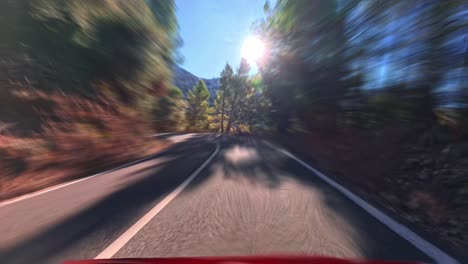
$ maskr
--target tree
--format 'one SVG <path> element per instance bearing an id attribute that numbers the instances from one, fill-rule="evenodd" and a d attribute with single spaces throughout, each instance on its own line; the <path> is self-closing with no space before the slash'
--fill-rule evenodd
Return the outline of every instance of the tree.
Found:
<path id="1" fill-rule="evenodd" d="M 215 106 L 218 112 L 220 113 L 221 117 L 220 122 L 220 126 L 221 132 L 224 132 L 224 123 L 226 115 L 226 97 L 230 97 L 230 90 L 233 83 L 234 73 L 231 67 L 227 62 L 225 66 L 225 67 L 221 73 L 220 80 L 220 86 L 219 91 L 217 95 L 218 100 L 217 105 L 215 101 Z"/>
<path id="2" fill-rule="evenodd" d="M 273 9 L 269 11 L 267 19 L 256 25 L 257 33 L 269 43 L 269 51 L 264 62 L 259 68 L 267 88 L 267 93 L 274 108 L 271 112 L 271 117 L 275 122 L 279 131 L 286 132 L 290 125 L 289 121 L 297 115 L 302 115 L 301 119 L 310 126 L 319 124 L 323 127 L 333 128 L 336 123 L 336 117 L 340 111 L 340 101 L 345 93 L 346 88 L 343 82 L 346 66 L 344 52 L 344 46 L 346 42 L 345 29 L 345 14 L 349 8 L 339 8 L 338 1 L 329 0 L 323 1 L 313 1 L 299 0 L 295 1 L 279 0 Z"/>
<path id="3" fill-rule="evenodd" d="M 233 124 L 238 124 L 239 111 L 243 110 L 243 101 L 246 95 L 248 87 L 248 74 L 250 70 L 250 66 L 245 58 L 242 58 L 238 69 L 236 74 L 232 80 L 231 83 L 229 91 L 228 103 L 230 106 L 228 124 L 227 122 L 226 132 L 229 132 Z"/>
<path id="4" fill-rule="evenodd" d="M 233 127 L 242 131 L 247 131 L 252 133 L 255 127 L 265 127 L 267 122 L 266 114 L 268 111 L 270 104 L 264 92 L 264 87 L 261 76 L 258 74 L 252 77 L 249 76 L 250 67 L 246 61 L 242 60 L 235 75 L 228 63 L 225 68 L 221 73 L 221 79 L 220 77 L 221 86 L 214 101 L 215 113 L 214 111 L 212 128 L 218 131 L 227 132 L 231 132 Z M 225 129 L 224 124 L 227 119 L 227 125 Z"/>
<path id="5" fill-rule="evenodd" d="M 254 133 L 255 128 L 259 128 L 263 129 L 267 128 L 268 123 L 266 118 L 270 105 L 267 97 L 264 92 L 264 85 L 261 76 L 258 74 L 249 78 L 248 83 L 245 99 L 243 101 L 243 111 L 240 112 L 240 117 L 241 123 L 246 125 L 250 133 Z"/>
<path id="6" fill-rule="evenodd" d="M 435 122 L 434 108 L 439 107 L 441 102 L 437 93 L 441 92 L 444 85 L 451 84 L 455 86 L 448 73 L 457 67 L 450 63 L 462 57 L 464 46 L 458 36 L 463 35 L 462 29 L 466 27 L 466 22 L 463 18 L 463 1 L 451 1 L 435 0 L 423 3 L 416 1 L 398 1 L 278 0 L 273 8 L 266 7 L 267 18 L 255 24 L 256 33 L 268 43 L 269 48 L 264 60 L 259 66 L 266 89 L 266 94 L 272 103 L 271 116 L 279 131 L 286 132 L 290 127 L 290 119 L 298 119 L 309 129 L 324 128 L 331 130 L 340 129 L 344 124 L 355 123 L 345 121 L 351 115 L 373 116 L 385 123 L 411 120 L 430 124 Z M 401 114 L 393 115 L 396 105 Z M 370 118 L 356 118 L 363 123 Z M 367 93 L 373 88 L 378 93 Z M 373 100 L 387 96 L 386 100 Z M 395 92 L 401 97 L 396 100 Z M 394 102 L 389 104 L 390 97 Z M 402 117 L 406 120 L 396 120 Z"/>
<path id="7" fill-rule="evenodd" d="M 203 131 L 207 129 L 209 125 L 208 120 L 208 116 L 211 110 L 209 104 L 210 93 L 205 84 L 203 80 L 199 80 L 198 84 L 189 92 L 188 99 L 187 117 L 188 125 L 188 129 L 194 131 Z"/>
<path id="8" fill-rule="evenodd" d="M 68 94 L 76 94 L 93 98 L 100 93 L 102 85 L 94 85 L 103 82 L 120 98 L 121 102 L 141 106 L 140 102 L 156 94 L 163 94 L 170 89 L 171 81 L 171 72 L 175 48 L 177 47 L 177 24 L 174 1 L 124 1 L 64 0 L 20 0 L 16 1 L 1 1 L 1 12 L 7 14 L 1 23 L 10 37 L 5 39 L 5 45 L 9 50 L 5 57 L 15 61 L 15 65 L 20 65 L 17 76 L 8 76 L 12 79 L 25 77 L 34 83 L 35 87 L 47 91 L 59 89 Z M 163 8 L 165 12 L 157 12 Z"/>
<path id="9" fill-rule="evenodd" d="M 155 122 L 154 120 L 155 128 L 160 132 L 168 132 L 183 131 L 186 127 L 186 103 L 182 92 L 176 87 L 172 87 L 166 96 L 160 98 L 156 105 L 155 114 Z"/>

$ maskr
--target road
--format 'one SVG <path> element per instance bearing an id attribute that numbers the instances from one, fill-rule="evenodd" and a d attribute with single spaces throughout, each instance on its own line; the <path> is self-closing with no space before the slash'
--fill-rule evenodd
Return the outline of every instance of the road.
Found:
<path id="1" fill-rule="evenodd" d="M 389 259 L 393 260 L 452 261 L 425 248 L 421 250 L 370 213 L 298 161 L 261 140 L 249 137 L 205 135 L 176 136 L 183 141 L 157 155 L 128 167 L 102 174 L 36 195 L 5 204 L 0 204 L 0 263 L 58 263 L 67 259 L 91 259 L 97 257 L 157 257 L 286 254 L 307 254 L 354 258 Z"/>

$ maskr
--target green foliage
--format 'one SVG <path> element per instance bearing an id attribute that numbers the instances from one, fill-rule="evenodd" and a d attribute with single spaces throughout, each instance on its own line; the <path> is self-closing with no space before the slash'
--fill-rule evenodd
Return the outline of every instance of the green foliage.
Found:
<path id="1" fill-rule="evenodd" d="M 262 66 L 260 70 L 268 89 L 267 93 L 274 107 L 271 112 L 271 117 L 279 130 L 285 132 L 290 125 L 289 121 L 299 112 L 303 119 L 320 121 L 323 126 L 333 126 L 335 117 L 339 110 L 339 102 L 344 94 L 344 88 L 342 82 L 344 76 L 345 68 L 343 51 L 344 39 L 343 15 L 337 11 L 337 1 L 278 1 L 268 18 L 257 26 L 257 33 L 267 40 L 271 48 L 267 58 L 268 64 Z M 309 115 L 313 112 L 320 114 Z M 327 67 L 320 67 L 320 65 L 327 65 Z"/>
<path id="2" fill-rule="evenodd" d="M 236 74 L 228 63 L 221 73 L 220 81 L 221 85 L 214 103 L 214 112 L 212 116 L 212 124 L 210 128 L 215 131 L 226 132 L 240 131 L 253 133 L 254 127 L 260 127 L 265 125 L 265 114 L 267 111 L 267 99 L 262 91 L 263 85 L 260 76 L 249 77 L 250 66 L 245 59 L 242 59 Z"/>
<path id="3" fill-rule="evenodd" d="M 221 132 L 225 132 L 225 128 L 224 124 L 227 119 L 228 99 L 231 95 L 231 89 L 233 82 L 234 74 L 233 70 L 229 64 L 227 63 L 225 67 L 221 73 L 220 80 L 220 87 L 215 100 L 215 107 L 216 113 L 219 118 L 219 127 Z"/>
<path id="4" fill-rule="evenodd" d="M 189 92 L 187 105 L 188 103 L 187 111 L 186 115 L 187 115 L 188 130 L 195 131 L 206 131 L 209 127 L 209 122 L 208 118 L 211 110 L 209 103 L 210 94 L 203 80 L 199 80 L 198 84 Z"/>
<path id="5" fill-rule="evenodd" d="M 230 82 L 228 92 L 226 97 L 227 103 L 230 107 L 230 108 L 227 112 L 229 118 L 228 119 L 226 128 L 226 132 L 230 132 L 232 127 L 236 127 L 238 131 L 240 127 L 240 118 L 243 111 L 249 111 L 245 107 L 244 103 L 249 87 L 248 74 L 250 70 L 250 66 L 243 57 L 236 73 Z"/>
<path id="6" fill-rule="evenodd" d="M 60 89 L 64 92 L 90 96 L 97 94 L 99 87 L 92 84 L 105 82 L 109 84 L 122 101 L 126 103 L 138 102 L 149 94 L 159 93 L 170 86 L 174 50 L 177 45 L 177 26 L 174 1 L 101 1 L 87 0 L 83 1 L 69 0 L 21 0 L 17 1 L 2 1 L 2 12 L 15 14 L 4 17 L 2 26 L 11 27 L 12 37 L 1 42 L 12 52 L 5 56 L 20 63 L 19 76 L 8 76 L 13 79 L 19 79 L 25 76 L 41 89 L 50 90 Z M 165 7 L 163 12 L 157 12 L 161 6 Z"/>
<path id="7" fill-rule="evenodd" d="M 154 122 L 156 130 L 162 132 L 170 132 L 183 131 L 186 127 L 186 102 L 184 98 L 183 93 L 176 87 L 172 87 L 169 91 L 167 95 L 159 99 L 160 100 L 156 103 L 156 107 L 154 115 Z"/>
<path id="8" fill-rule="evenodd" d="M 350 126 L 372 128 L 382 127 L 397 122 L 417 122 L 429 125 L 435 121 L 434 109 L 441 105 L 440 98 L 436 96 L 442 81 L 453 66 L 447 63 L 449 55 L 454 56 L 453 49 L 449 48 L 449 39 L 454 40 L 453 32 L 460 32 L 466 25 L 466 20 L 460 19 L 461 1 L 432 1 L 422 7 L 417 2 L 407 1 L 349 1 L 327 0 L 310 1 L 304 0 L 278 0 L 273 8 L 266 5 L 266 19 L 258 21 L 254 26 L 255 31 L 269 46 L 268 52 L 259 67 L 265 87 L 265 94 L 271 102 L 270 118 L 280 132 L 286 132 L 294 125 L 290 122 L 300 123 L 307 129 L 318 129 L 334 130 Z M 383 61 L 388 58 L 390 70 L 381 77 L 392 80 L 379 83 L 372 80 L 378 73 L 373 72 L 372 66 L 381 67 L 375 61 Z M 413 76 L 400 76 L 392 71 L 400 69 L 411 71 Z M 389 34 L 393 37 L 390 43 Z"/>

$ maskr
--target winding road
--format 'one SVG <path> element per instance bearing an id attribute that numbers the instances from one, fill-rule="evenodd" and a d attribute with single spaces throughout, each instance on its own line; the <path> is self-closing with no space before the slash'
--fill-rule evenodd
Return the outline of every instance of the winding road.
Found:
<path id="1" fill-rule="evenodd" d="M 93 176 L 0 204 L 0 263 L 59 263 L 68 259 L 197 256 L 294 254 L 324 255 L 357 259 L 364 258 L 398 260 L 418 260 L 430 263 L 457 263 L 455 259 L 356 196 L 289 153 L 274 146 L 263 140 L 245 136 L 223 136 L 211 134 L 177 136 L 181 142 L 158 154 L 122 168 Z"/>

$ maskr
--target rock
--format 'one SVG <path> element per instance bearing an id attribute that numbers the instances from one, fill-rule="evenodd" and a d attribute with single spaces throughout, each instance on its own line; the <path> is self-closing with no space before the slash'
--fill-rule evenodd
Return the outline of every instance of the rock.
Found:
<path id="1" fill-rule="evenodd" d="M 381 194 L 382 197 L 389 202 L 393 204 L 395 204 L 399 203 L 400 199 L 395 195 L 387 193 L 385 193 Z"/>
<path id="2" fill-rule="evenodd" d="M 463 188 L 462 188 L 457 191 L 456 193 L 459 195 L 464 196 L 468 196 L 468 186 Z"/>
<path id="3" fill-rule="evenodd" d="M 404 149 L 405 154 L 406 153 L 417 153 L 424 152 L 424 148 L 417 146 L 409 146 Z"/>
<path id="4" fill-rule="evenodd" d="M 452 170 L 451 172 L 451 169 L 444 168 L 444 169 L 439 170 L 439 173 L 442 175 L 447 175 L 451 174 Z"/>
<path id="5" fill-rule="evenodd" d="M 442 127 L 438 126 L 440 127 L 436 127 L 433 131 L 434 139 L 435 143 L 440 144 L 445 144 L 451 141 L 453 138 L 450 132 Z"/>
<path id="6" fill-rule="evenodd" d="M 463 222 L 462 220 L 458 221 L 454 219 L 449 219 L 448 222 L 448 224 L 452 226 L 457 228 L 461 228 L 463 226 Z"/>
<path id="7" fill-rule="evenodd" d="M 408 215 L 404 217 L 410 222 L 415 223 L 420 222 L 420 219 L 417 217 L 413 215 Z"/>
<path id="8" fill-rule="evenodd" d="M 468 204 L 468 198 L 461 196 L 460 196 L 455 199 L 454 199 L 452 203 L 457 206 L 467 206 Z"/>
<path id="9" fill-rule="evenodd" d="M 406 165 L 410 166 L 414 166 L 419 164 L 420 160 L 419 158 L 408 158 L 406 161 Z"/>
<path id="10" fill-rule="evenodd" d="M 461 186 L 465 186 L 466 184 L 466 179 L 465 179 L 453 174 L 449 175 L 447 175 L 443 177 L 438 177 L 440 178 L 440 182 L 447 188 L 454 189 L 459 189 Z"/>
<path id="11" fill-rule="evenodd" d="M 430 158 L 427 158 L 422 160 L 418 163 L 422 166 L 432 166 L 434 163 L 434 159 Z"/>
<path id="12" fill-rule="evenodd" d="M 441 152 L 441 154 L 445 155 L 449 154 L 450 150 L 451 150 L 451 146 L 449 144 L 448 146 L 444 148 Z"/>
<path id="13" fill-rule="evenodd" d="M 441 166 L 446 163 L 450 160 L 450 155 L 446 154 L 440 154 L 437 158 L 437 162 L 439 166 Z"/>
<path id="14" fill-rule="evenodd" d="M 437 159 L 435 163 L 435 168 L 439 170 L 443 168 L 443 166 L 446 162 L 445 158 L 443 157 L 441 157 Z"/>
<path id="15" fill-rule="evenodd" d="M 411 209 L 414 210 L 419 208 L 420 206 L 419 202 L 415 199 L 410 199 L 410 200 L 406 202 L 406 206 Z"/>
<path id="16" fill-rule="evenodd" d="M 453 146 L 450 150 L 450 157 L 451 159 L 455 159 L 468 155 L 468 142 L 464 142 L 453 145 Z"/>
<path id="17" fill-rule="evenodd" d="M 413 167 L 408 165 L 404 165 L 400 167 L 400 170 L 405 171 L 410 171 L 412 168 Z"/>
<path id="18" fill-rule="evenodd" d="M 419 180 L 426 181 L 430 179 L 431 177 L 431 170 L 427 168 L 423 169 L 417 176 Z"/>
<path id="19" fill-rule="evenodd" d="M 446 235 L 452 238 L 463 239 L 463 233 L 462 235 L 461 231 L 457 230 L 451 230 L 449 231 L 445 234 L 448 234 Z"/>
<path id="20" fill-rule="evenodd" d="M 442 221 L 439 226 L 439 227 L 443 228 L 447 230 L 447 229 L 455 227 L 454 221 L 452 220 L 444 220 L 446 221 Z"/>
<path id="21" fill-rule="evenodd" d="M 434 137 L 430 131 L 426 131 L 417 141 L 418 146 L 426 147 L 430 147 L 433 143 L 434 141 Z"/>

